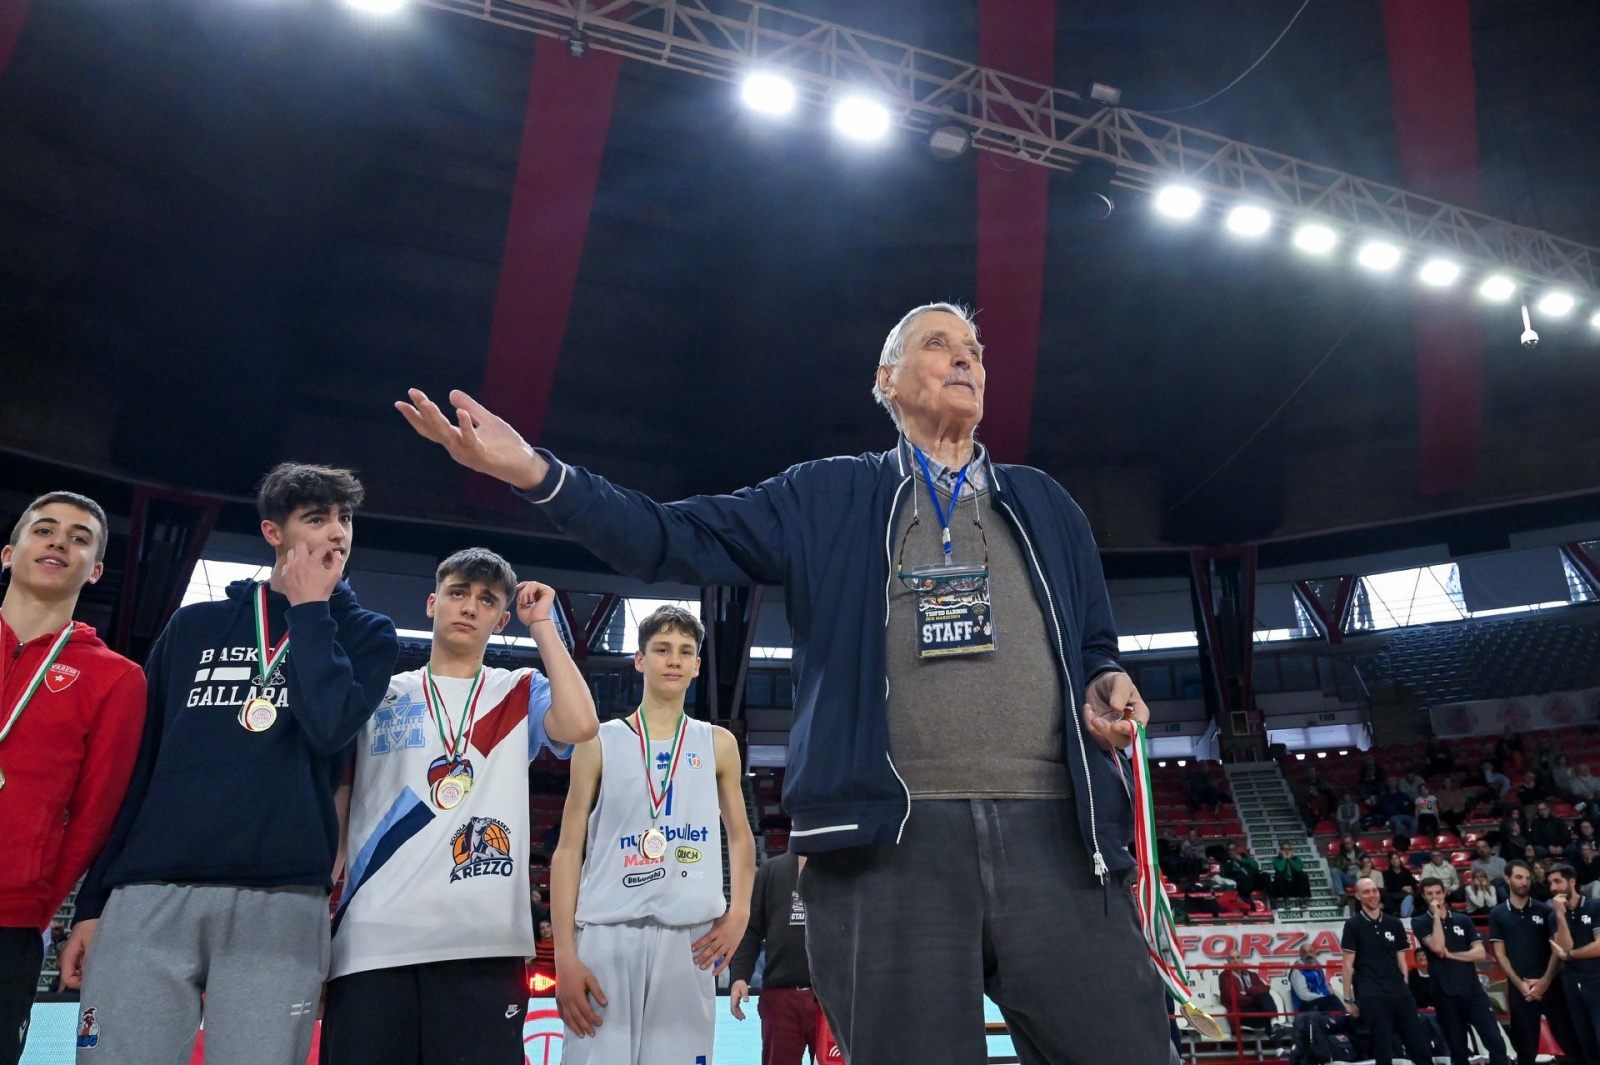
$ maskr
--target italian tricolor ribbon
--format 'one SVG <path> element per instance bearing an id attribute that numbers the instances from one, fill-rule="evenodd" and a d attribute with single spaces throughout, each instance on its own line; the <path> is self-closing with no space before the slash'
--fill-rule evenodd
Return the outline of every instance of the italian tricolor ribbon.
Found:
<path id="1" fill-rule="evenodd" d="M 289 635 L 286 631 L 276 647 L 269 651 L 268 642 L 268 625 L 267 604 L 268 582 L 258 582 L 255 609 L 255 623 L 261 686 L 265 687 L 271 682 L 271 678 L 286 658 L 289 646 Z"/>
<path id="2" fill-rule="evenodd" d="M 1142 723 L 1129 719 L 1134 728 L 1131 760 L 1133 772 L 1134 853 L 1136 864 L 1135 902 L 1149 955 L 1169 994 L 1190 1026 L 1211 1038 L 1221 1038 L 1220 1026 L 1196 1003 L 1177 942 L 1175 919 L 1164 889 L 1157 859 L 1155 809 L 1149 764 L 1147 735 Z"/>
<path id="3" fill-rule="evenodd" d="M 27 685 L 16 703 L 11 709 L 3 726 L 0 726 L 0 742 L 6 738 L 22 715 L 35 693 L 44 682 L 49 671 L 69 641 L 75 624 L 69 620 L 53 641 L 43 661 Z"/>
<path id="4" fill-rule="evenodd" d="M 659 819 L 666 803 L 682 751 L 682 741 L 686 731 L 687 714 L 680 714 L 679 724 L 670 750 L 668 768 L 661 780 L 659 791 L 652 773 L 650 754 L 651 742 L 642 709 L 637 712 L 639 728 L 638 732 L 650 801 L 650 810 L 652 823 Z"/>

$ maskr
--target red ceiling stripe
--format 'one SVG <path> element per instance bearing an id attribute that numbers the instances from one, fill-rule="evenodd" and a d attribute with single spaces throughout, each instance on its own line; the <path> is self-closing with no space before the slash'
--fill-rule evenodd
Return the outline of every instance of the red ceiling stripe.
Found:
<path id="1" fill-rule="evenodd" d="M 6 70 L 24 26 L 32 0 L 0 0 L 0 77 Z"/>
<path id="2" fill-rule="evenodd" d="M 548 409 L 595 196 L 622 57 L 593 49 L 584 59 L 573 59 L 560 40 L 540 37 L 536 46 L 482 387 L 483 401 L 514 424 L 528 439 L 538 441 Z M 468 500 L 476 505 L 514 507 L 514 500 L 498 483 L 475 477 L 469 481 Z"/>
<path id="3" fill-rule="evenodd" d="M 1384 12 L 1389 51 L 1394 115 L 1402 170 L 1407 187 L 1465 206 L 1475 206 L 1478 195 L 1478 153 L 1469 0 L 1384 0 Z M 1434 497 L 1469 488 L 1476 468 L 1483 409 L 1482 335 L 1474 316 L 1451 297 L 1422 294 L 1413 302 L 1419 399 L 1419 491 Z"/>
<path id="4" fill-rule="evenodd" d="M 996 460 L 1023 463 L 1028 455 L 1039 339 L 1048 219 L 1048 172 L 1042 167 L 985 153 L 979 156 L 976 301 L 982 338 L 987 348 L 990 379 L 981 437 Z M 979 0 L 979 60 L 982 65 L 1046 84 L 1054 83 L 1056 0 Z"/>

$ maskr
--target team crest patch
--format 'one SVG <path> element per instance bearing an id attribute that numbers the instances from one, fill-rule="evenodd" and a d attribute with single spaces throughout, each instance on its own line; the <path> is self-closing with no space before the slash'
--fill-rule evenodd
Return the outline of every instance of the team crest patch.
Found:
<path id="1" fill-rule="evenodd" d="M 84 1049 L 94 1048 L 98 1046 L 100 1035 L 100 1030 L 97 1019 L 97 1007 L 89 1007 L 82 1010 L 77 1030 L 76 1047 Z"/>
<path id="2" fill-rule="evenodd" d="M 702 759 L 698 754 L 690 753 L 685 753 L 685 759 L 690 769 L 699 769 L 702 765 Z"/>
<path id="3" fill-rule="evenodd" d="M 48 690 L 54 693 L 59 693 L 71 685 L 80 675 L 80 671 L 73 666 L 57 663 L 51 666 L 46 675 L 44 683 Z"/>
<path id="4" fill-rule="evenodd" d="M 473 817 L 456 831 L 450 840 L 454 867 L 450 875 L 450 882 L 472 877 L 488 875 L 512 876 L 514 867 L 508 828 L 505 823 L 493 818 Z"/>

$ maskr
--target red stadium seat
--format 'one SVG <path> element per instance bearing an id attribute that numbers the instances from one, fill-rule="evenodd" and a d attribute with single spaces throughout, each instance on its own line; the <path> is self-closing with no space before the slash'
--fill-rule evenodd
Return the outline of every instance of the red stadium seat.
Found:
<path id="1" fill-rule="evenodd" d="M 1330 835 L 1337 834 L 1338 830 L 1337 824 L 1332 820 L 1323 820 L 1318 822 L 1315 828 L 1314 835 Z"/>
<path id="2" fill-rule="evenodd" d="M 1438 835 L 1435 840 L 1435 845 L 1443 849 L 1454 849 L 1462 846 L 1463 841 L 1453 833 L 1446 832 Z M 1475 841 L 1467 840 L 1469 844 Z"/>
<path id="3" fill-rule="evenodd" d="M 1387 855 L 1374 856 L 1373 862 L 1374 868 L 1380 871 L 1388 872 L 1390 863 Z"/>
<path id="4" fill-rule="evenodd" d="M 1473 859 L 1472 853 L 1465 850 L 1456 850 L 1449 854 L 1449 861 L 1451 865 L 1459 867 L 1469 867 Z"/>

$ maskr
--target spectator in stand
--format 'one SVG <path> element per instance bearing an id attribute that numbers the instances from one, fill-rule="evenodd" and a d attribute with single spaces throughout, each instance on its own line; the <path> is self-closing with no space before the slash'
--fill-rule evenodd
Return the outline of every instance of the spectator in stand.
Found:
<path id="1" fill-rule="evenodd" d="M 540 922 L 550 921 L 550 909 L 546 902 L 542 889 L 537 886 L 530 888 L 530 898 L 533 920 L 536 928 Z"/>
<path id="2" fill-rule="evenodd" d="M 1399 780 L 1399 788 L 1414 802 L 1421 791 L 1426 782 L 1417 770 L 1414 768 Z"/>
<path id="3" fill-rule="evenodd" d="M 1526 860 L 1525 850 L 1530 844 L 1520 811 L 1511 810 L 1502 821 L 1500 825 L 1500 853 L 1508 862 L 1514 860 Z"/>
<path id="4" fill-rule="evenodd" d="M 1567 756 L 1563 754 L 1557 756 L 1551 771 L 1553 789 L 1560 798 L 1575 804 L 1584 801 L 1576 792 L 1573 787 L 1575 773 Z"/>
<path id="5" fill-rule="evenodd" d="M 1191 811 L 1208 808 L 1214 813 L 1218 811 L 1223 801 L 1231 801 L 1231 797 L 1220 791 L 1211 776 L 1208 766 L 1203 762 L 1198 762 L 1187 782 L 1188 803 Z"/>
<path id="6" fill-rule="evenodd" d="M 1466 887 L 1465 896 L 1468 913 L 1474 916 L 1488 914 L 1500 901 L 1497 889 L 1484 872 L 1472 872 L 1472 879 Z"/>
<path id="7" fill-rule="evenodd" d="M 1453 754 L 1443 740 L 1435 738 L 1428 742 L 1425 752 L 1429 777 L 1440 778 L 1455 772 L 1456 766 Z"/>
<path id="8" fill-rule="evenodd" d="M 1476 853 L 1469 870 L 1474 874 L 1483 873 L 1494 884 L 1499 885 L 1505 882 L 1506 860 L 1495 852 L 1486 839 L 1479 839 L 1475 846 Z"/>
<path id="9" fill-rule="evenodd" d="M 1376 797 L 1384 788 L 1385 777 L 1381 767 L 1372 754 L 1368 753 L 1364 757 L 1357 776 L 1357 788 L 1363 797 L 1370 800 Z"/>
<path id="10" fill-rule="evenodd" d="M 1416 908 L 1420 888 L 1418 879 L 1408 864 L 1404 861 L 1390 860 L 1390 867 L 1385 879 L 1394 900 L 1394 911 L 1403 918 L 1410 918 Z"/>
<path id="11" fill-rule="evenodd" d="M 1308 834 L 1314 833 L 1316 824 L 1333 813 L 1337 800 L 1334 792 L 1321 778 L 1317 769 L 1314 765 L 1309 768 L 1306 776 L 1296 788 L 1296 796 L 1301 816 L 1307 827 Z"/>
<path id="12" fill-rule="evenodd" d="M 1308 903 L 1310 894 L 1309 879 L 1302 860 L 1293 854 L 1293 846 L 1288 840 L 1279 843 L 1279 851 L 1272 861 L 1273 872 L 1270 893 L 1274 900 L 1293 898 L 1301 901 L 1302 905 Z"/>
<path id="13" fill-rule="evenodd" d="M 1231 840 L 1227 845 L 1227 853 L 1220 870 L 1221 875 L 1233 881 L 1241 897 L 1248 899 L 1258 890 L 1265 891 L 1269 882 L 1263 874 L 1258 861 L 1249 851 L 1247 847 Z"/>
<path id="14" fill-rule="evenodd" d="M 1390 857 L 1390 863 L 1391 869 L 1400 863 L 1412 870 L 1419 869 L 1428 862 L 1429 856 L 1428 852 L 1420 849 L 1416 850 L 1411 849 L 1413 841 L 1403 838 L 1397 840 L 1395 848 Z"/>
<path id="15" fill-rule="evenodd" d="M 1545 800 L 1549 798 L 1549 794 L 1539 781 L 1535 773 L 1528 771 L 1521 774 L 1521 783 L 1515 791 L 1517 802 L 1526 817 L 1531 815 L 1532 809 Z"/>
<path id="16" fill-rule="evenodd" d="M 1523 742 L 1520 736 L 1508 725 L 1503 734 L 1496 742 L 1493 753 L 1494 762 L 1497 768 L 1509 776 L 1525 770 L 1525 759 Z"/>
<path id="17" fill-rule="evenodd" d="M 1190 829 L 1180 851 L 1180 870 L 1185 877 L 1197 877 L 1206 870 L 1210 860 L 1206 852 L 1205 843 L 1199 836 L 1197 829 Z"/>
<path id="18" fill-rule="evenodd" d="M 1352 835 L 1361 831 L 1364 812 L 1363 808 L 1354 793 L 1347 793 L 1335 812 L 1335 820 L 1340 834 Z"/>
<path id="19" fill-rule="evenodd" d="M 1574 795 L 1580 800 L 1587 803 L 1600 796 L 1600 778 L 1594 777 L 1588 764 L 1580 764 L 1573 775 L 1571 785 Z"/>
<path id="20" fill-rule="evenodd" d="M 1438 799 L 1432 794 L 1427 784 L 1423 782 L 1414 801 L 1414 814 L 1419 832 L 1430 837 L 1438 834 L 1440 830 Z"/>
<path id="21" fill-rule="evenodd" d="M 1329 859 L 1329 867 L 1335 901 L 1341 904 L 1349 904 L 1354 902 L 1353 891 L 1354 885 L 1362 876 L 1359 860 L 1340 855 Z"/>
<path id="22" fill-rule="evenodd" d="M 1340 837 L 1338 854 L 1342 857 L 1347 857 L 1359 862 L 1361 858 L 1368 856 L 1368 852 L 1358 837 L 1352 833 L 1345 833 Z"/>
<path id="23" fill-rule="evenodd" d="M 1299 950 L 1299 963 L 1290 970 L 1289 983 L 1292 1004 L 1297 1012 L 1345 1013 L 1344 1003 L 1331 991 L 1325 967 L 1320 963 L 1318 954 L 1309 943 L 1303 943 Z"/>
<path id="24" fill-rule="evenodd" d="M 1377 887 L 1381 903 L 1386 911 L 1392 911 L 1394 907 L 1394 902 L 1388 889 L 1386 873 L 1376 868 L 1373 857 L 1369 855 L 1364 855 L 1358 861 L 1358 879 L 1371 879 Z"/>
<path id="25" fill-rule="evenodd" d="M 1531 880 L 1529 893 L 1531 898 L 1541 902 L 1549 903 L 1552 896 L 1552 890 L 1548 882 L 1547 867 L 1545 862 L 1537 860 L 1529 863 Z"/>
<path id="26" fill-rule="evenodd" d="M 537 926 L 536 947 L 534 958 L 534 964 L 550 973 L 554 973 L 555 963 L 555 947 L 551 922 L 547 918 L 540 921 Z"/>
<path id="27" fill-rule="evenodd" d="M 541 841 L 541 847 L 546 855 L 552 855 L 559 843 L 561 824 L 561 817 L 559 813 L 554 822 L 543 834 Z"/>
<path id="28" fill-rule="evenodd" d="M 1277 1005 L 1267 985 L 1255 970 L 1244 965 L 1240 951 L 1236 949 L 1227 954 L 1226 961 L 1228 966 L 1218 974 L 1219 996 L 1235 1029 L 1244 1028 L 1263 1032 L 1271 1030 L 1277 1021 Z"/>
<path id="29" fill-rule="evenodd" d="M 1414 805 L 1413 800 L 1400 789 L 1398 777 L 1389 777 L 1385 790 L 1378 795 L 1375 805 L 1377 809 L 1383 816 L 1390 830 L 1397 836 L 1411 836 L 1416 834 L 1417 828 L 1413 812 Z"/>
<path id="30" fill-rule="evenodd" d="M 1540 800 L 1535 807 L 1535 816 L 1529 828 L 1528 839 L 1538 850 L 1539 856 L 1564 860 L 1567 846 L 1572 842 L 1572 831 L 1564 821 L 1553 816 L 1550 805 Z"/>
<path id="31" fill-rule="evenodd" d="M 1575 837 L 1567 847 L 1566 852 L 1569 859 L 1575 858 L 1585 843 L 1589 844 L 1600 851 L 1600 839 L 1597 835 L 1593 822 L 1587 819 L 1581 819 L 1574 824 Z"/>
<path id="32" fill-rule="evenodd" d="M 1447 860 L 1443 850 L 1435 849 L 1429 853 L 1429 860 L 1421 869 L 1421 878 L 1425 880 L 1432 878 L 1438 879 L 1444 887 L 1448 896 L 1462 888 L 1459 873 Z"/>
<path id="33" fill-rule="evenodd" d="M 1510 778 L 1498 769 L 1495 763 L 1489 760 L 1484 760 L 1481 764 L 1483 779 L 1490 797 L 1496 802 L 1504 802 L 1512 786 Z"/>
<path id="34" fill-rule="evenodd" d="M 1579 854 L 1573 864 L 1576 872 L 1580 893 L 1589 898 L 1600 899 L 1600 852 L 1593 843 L 1585 842 L 1580 845 Z"/>
<path id="35" fill-rule="evenodd" d="M 1466 818 L 1470 810 L 1469 797 L 1466 791 L 1461 785 L 1461 777 L 1455 773 L 1443 778 L 1445 783 L 1437 792 L 1439 818 L 1450 831 L 1459 834 L 1462 823 Z"/>

